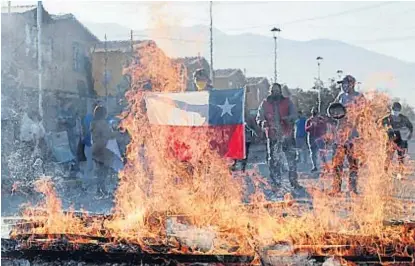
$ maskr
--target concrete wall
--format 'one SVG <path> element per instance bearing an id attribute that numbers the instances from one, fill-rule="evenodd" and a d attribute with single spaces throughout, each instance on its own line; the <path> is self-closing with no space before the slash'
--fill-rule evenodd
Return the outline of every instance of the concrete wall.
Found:
<path id="1" fill-rule="evenodd" d="M 214 88 L 221 89 L 237 88 L 241 88 L 245 86 L 246 82 L 246 79 L 242 71 L 239 70 L 234 74 L 227 77 L 215 77 L 214 82 Z"/>
<path id="2" fill-rule="evenodd" d="M 55 116 L 60 106 L 61 100 L 72 99 L 81 114 L 86 113 L 86 97 L 92 97 L 92 86 L 90 69 L 89 54 L 90 47 L 97 41 L 81 24 L 70 16 L 53 19 L 46 13 L 44 13 L 44 22 L 42 26 L 42 52 L 43 62 L 42 87 L 45 95 L 43 99 L 46 131 L 55 131 Z M 2 98 L 13 99 L 2 103 L 2 111 L 6 111 L 1 120 L 9 119 L 10 113 L 16 112 L 29 112 L 38 110 L 38 78 L 37 55 L 37 43 L 36 10 L 23 14 L 2 15 L 1 27 L 2 43 L 1 54 L 2 74 Z"/>
<path id="3" fill-rule="evenodd" d="M 126 89 L 129 88 L 129 82 L 125 78 L 123 74 L 123 69 L 127 66 L 130 59 L 131 59 L 131 55 L 120 51 L 110 51 L 106 53 L 101 51 L 99 52 L 92 52 L 92 73 L 94 84 L 94 89 L 95 93 L 99 96 L 106 96 L 105 81 L 105 53 L 108 59 L 106 68 L 107 72 L 107 81 L 108 95 L 115 96 L 121 94 L 125 94 Z"/>
<path id="4" fill-rule="evenodd" d="M 246 100 L 245 104 L 247 109 L 250 110 L 257 110 L 260 104 L 264 98 L 268 95 L 269 85 L 268 81 L 264 79 L 264 81 L 258 84 L 254 85 L 247 85 L 246 88 Z"/>
<path id="5" fill-rule="evenodd" d="M 43 75 L 43 86 L 50 89 L 83 94 L 88 94 L 88 76 L 90 76 L 87 71 L 88 65 L 90 47 L 94 45 L 94 41 L 89 34 L 75 19 L 68 18 L 46 21 L 42 26 L 42 44 L 43 66 L 44 70 Z M 2 72 L 16 73 L 22 86 L 29 87 L 36 87 L 38 78 L 37 67 L 37 33 L 36 20 L 30 14 L 24 15 L 11 15 L 2 19 Z"/>

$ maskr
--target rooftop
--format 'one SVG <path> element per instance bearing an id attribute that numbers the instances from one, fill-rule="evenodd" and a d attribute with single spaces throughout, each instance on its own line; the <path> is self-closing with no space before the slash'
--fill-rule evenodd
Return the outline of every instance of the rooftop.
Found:
<path id="1" fill-rule="evenodd" d="M 261 83 L 268 78 L 264 77 L 248 77 L 246 78 L 247 80 L 247 84 L 250 85 L 256 85 Z"/>
<path id="2" fill-rule="evenodd" d="M 84 30 L 88 32 L 88 33 L 94 41 L 98 41 L 98 38 L 86 27 L 78 20 L 76 18 L 73 14 L 70 13 L 66 14 L 57 14 L 59 15 L 49 14 L 45 9 L 43 5 L 43 11 L 45 15 L 42 16 L 47 16 L 48 20 L 47 21 L 49 22 L 51 18 L 51 20 L 56 21 L 71 20 L 79 24 Z M 4 14 L 8 14 L 9 12 L 9 7 L 10 9 L 10 14 L 23 14 L 37 10 L 37 5 L 17 5 L 13 6 L 3 5 L 1 7 L 1 13 Z"/>
<path id="3" fill-rule="evenodd" d="M 196 56 L 194 57 L 189 57 L 175 58 L 174 61 L 181 63 L 189 67 L 189 66 L 193 67 L 202 68 L 207 64 L 209 67 L 209 64 L 205 58 L 203 57 Z"/>
<path id="4" fill-rule="evenodd" d="M 106 52 L 104 51 L 111 52 L 115 52 L 117 51 L 126 53 L 128 52 L 132 52 L 131 47 L 132 43 L 134 45 L 142 44 L 149 41 L 143 40 L 136 40 L 131 43 L 131 41 L 121 40 L 123 41 L 102 41 L 98 43 L 97 44 L 92 50 L 94 51 L 92 52 Z"/>
<path id="5" fill-rule="evenodd" d="M 10 13 L 16 14 L 17 13 L 23 13 L 35 10 L 38 7 L 35 5 L 19 5 L 17 6 L 10 6 Z M 2 14 L 6 14 L 9 13 L 9 6 L 7 5 L 2 5 L 1 8 L 1 12 Z"/>
<path id="6" fill-rule="evenodd" d="M 215 77 L 229 77 L 236 73 L 237 72 L 242 70 L 239 69 L 218 69 L 214 71 L 215 75 Z"/>

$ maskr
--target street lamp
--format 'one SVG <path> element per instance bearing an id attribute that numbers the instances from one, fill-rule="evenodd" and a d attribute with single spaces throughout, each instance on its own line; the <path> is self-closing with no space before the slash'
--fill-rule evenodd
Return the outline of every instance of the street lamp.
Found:
<path id="1" fill-rule="evenodd" d="M 281 29 L 275 27 L 271 29 L 272 34 L 273 32 L 274 46 L 274 82 L 277 82 L 277 36 L 280 31 L 281 33 Z"/>
<path id="2" fill-rule="evenodd" d="M 317 60 L 318 70 L 318 78 L 320 81 L 320 70 L 321 62 L 323 61 L 323 57 L 319 56 L 315 59 Z"/>
<path id="3" fill-rule="evenodd" d="M 318 95 L 318 110 L 319 114 L 321 110 L 321 90 L 323 86 L 320 76 L 320 72 L 321 62 L 323 61 L 323 57 L 319 56 L 316 58 L 318 69 L 318 76 L 316 84 Z"/>

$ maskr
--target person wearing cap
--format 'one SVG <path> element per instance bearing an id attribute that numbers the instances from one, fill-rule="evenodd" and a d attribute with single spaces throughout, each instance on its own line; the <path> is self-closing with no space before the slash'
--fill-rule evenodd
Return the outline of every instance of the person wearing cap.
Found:
<path id="1" fill-rule="evenodd" d="M 318 171 L 317 164 L 317 154 L 319 154 L 322 162 L 326 164 L 326 157 L 324 152 L 325 148 L 325 142 L 324 137 L 326 133 L 327 129 L 327 121 L 325 118 L 318 114 L 317 109 L 313 107 L 311 110 L 312 115 L 306 122 L 305 126 L 305 130 L 308 134 L 308 144 L 313 168 L 312 168 L 311 172 L 315 172 Z"/>
<path id="2" fill-rule="evenodd" d="M 387 171 L 391 161 L 392 161 L 394 153 L 397 152 L 399 163 L 402 167 L 404 163 L 404 159 L 408 146 L 408 140 L 412 139 L 413 130 L 413 126 L 407 116 L 401 114 L 402 107 L 399 102 L 394 102 L 391 107 L 391 113 L 382 118 L 382 124 L 387 130 L 388 135 L 390 142 L 388 150 L 388 156 L 387 161 L 385 165 L 385 170 Z"/>
<path id="3" fill-rule="evenodd" d="M 265 131 L 267 139 L 267 145 L 268 161 L 270 172 L 270 178 L 275 189 L 281 184 L 281 177 L 284 164 L 281 153 L 284 153 L 288 162 L 289 174 L 289 180 L 293 188 L 296 189 L 302 188 L 298 182 L 294 133 L 294 125 L 295 121 L 298 117 L 297 111 L 291 99 L 283 96 L 281 85 L 278 83 L 271 84 L 271 86 L 269 95 L 263 100 L 259 107 L 256 118 L 257 124 Z"/>
<path id="4" fill-rule="evenodd" d="M 341 192 L 342 176 L 345 156 L 347 158 L 349 165 L 349 189 L 352 193 L 357 194 L 358 162 L 354 150 L 355 140 L 359 135 L 355 126 L 348 123 L 347 116 L 338 121 L 336 136 L 334 147 L 335 153 L 333 159 L 333 164 L 335 172 L 332 189 L 332 193 L 336 194 Z M 334 102 L 342 104 L 346 109 L 348 113 L 359 107 L 360 103 L 364 100 L 364 96 L 355 90 L 356 79 L 350 75 L 346 75 L 343 80 L 339 82 L 342 90 L 337 97 Z"/>

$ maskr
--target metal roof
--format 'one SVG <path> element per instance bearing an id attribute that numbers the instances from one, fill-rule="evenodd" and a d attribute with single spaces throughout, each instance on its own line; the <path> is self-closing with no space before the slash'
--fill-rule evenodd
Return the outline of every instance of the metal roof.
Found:
<path id="1" fill-rule="evenodd" d="M 214 71 L 215 75 L 215 77 L 229 77 L 236 73 L 236 72 L 240 71 L 243 72 L 239 69 L 218 69 Z"/>
<path id="2" fill-rule="evenodd" d="M 111 52 L 125 52 L 123 53 L 131 52 L 131 41 L 121 40 L 123 41 L 102 41 L 96 44 L 95 48 L 92 49 L 92 52 L 106 52 L 104 51 Z M 135 40 L 134 42 L 133 40 L 133 45 L 143 44 L 144 43 L 149 41 L 143 40 Z"/>
<path id="3" fill-rule="evenodd" d="M 256 85 L 262 83 L 265 79 L 266 81 L 266 77 L 247 77 L 246 80 L 247 80 L 247 84 L 250 85 Z"/>
<path id="4" fill-rule="evenodd" d="M 16 14 L 17 13 L 24 13 L 35 10 L 38 7 L 35 5 L 19 5 L 17 6 L 10 6 L 10 13 Z M 2 14 L 6 14 L 9 13 L 9 6 L 5 5 L 2 5 L 1 8 L 1 12 Z"/>

